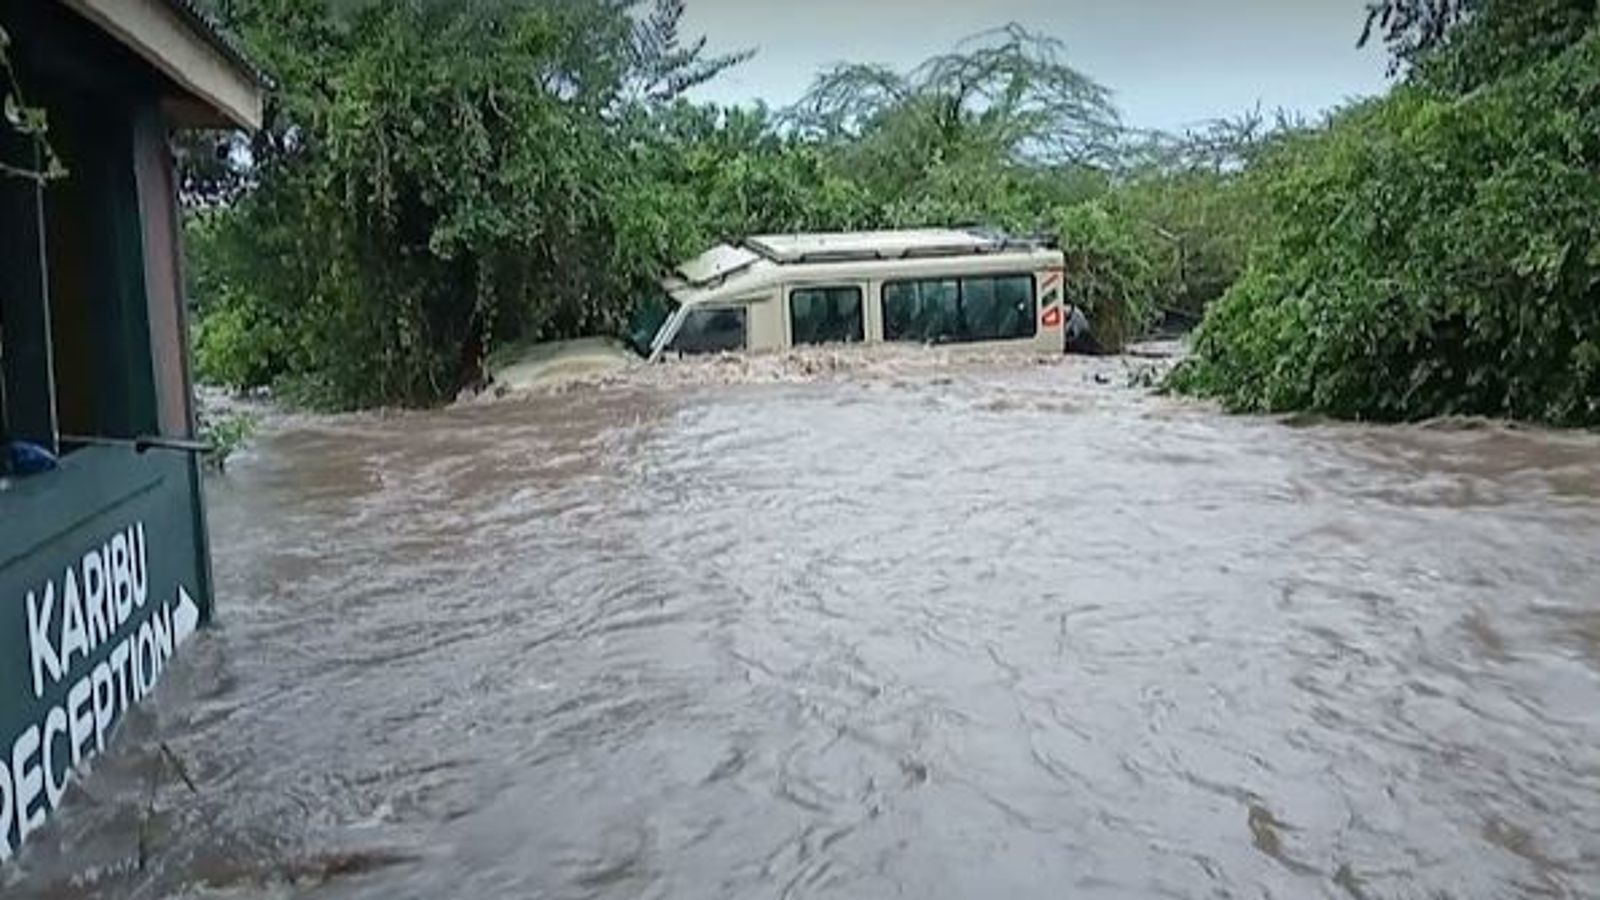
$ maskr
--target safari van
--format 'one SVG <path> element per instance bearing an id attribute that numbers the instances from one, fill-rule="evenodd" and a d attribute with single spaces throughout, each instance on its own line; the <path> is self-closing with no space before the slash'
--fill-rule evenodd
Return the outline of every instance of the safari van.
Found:
<path id="1" fill-rule="evenodd" d="M 1010 347 L 1055 354 L 1064 352 L 1067 313 L 1063 301 L 1063 254 L 1053 243 L 980 230 L 925 230 L 767 235 L 718 246 L 679 267 L 662 285 L 664 294 L 639 310 L 628 341 L 652 362 L 668 356 L 735 351 L 763 352 L 818 344 L 901 343 Z"/>

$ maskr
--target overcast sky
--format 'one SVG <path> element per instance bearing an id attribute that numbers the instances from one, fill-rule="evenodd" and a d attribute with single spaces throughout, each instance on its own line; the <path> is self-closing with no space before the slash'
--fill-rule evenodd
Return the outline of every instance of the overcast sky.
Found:
<path id="1" fill-rule="evenodd" d="M 707 35 L 712 51 L 754 47 L 757 57 L 697 91 L 697 99 L 736 104 L 761 99 L 778 108 L 797 100 L 820 68 L 839 61 L 884 63 L 903 70 L 977 32 L 1013 21 L 1066 41 L 1070 62 L 1113 90 L 1128 125 L 1172 129 L 1260 106 L 1311 113 L 1384 89 L 1384 60 L 1379 50 L 1354 48 L 1362 22 L 1363 0 L 937 0 L 688 0 L 684 33 Z"/>

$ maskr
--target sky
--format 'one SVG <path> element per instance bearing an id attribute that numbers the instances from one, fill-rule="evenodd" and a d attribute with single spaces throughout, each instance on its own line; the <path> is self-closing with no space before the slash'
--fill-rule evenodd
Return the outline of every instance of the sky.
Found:
<path id="1" fill-rule="evenodd" d="M 1111 89 L 1128 126 L 1174 130 L 1256 108 L 1315 113 L 1385 89 L 1385 63 L 1380 48 L 1355 49 L 1363 19 L 1363 0 L 921 0 L 688 0 L 682 33 L 706 36 L 712 53 L 754 47 L 756 57 L 697 90 L 694 99 L 730 104 L 762 100 L 777 108 L 797 101 L 818 71 L 836 62 L 877 62 L 902 71 L 978 32 L 1013 22 L 1064 40 L 1070 63 Z"/>

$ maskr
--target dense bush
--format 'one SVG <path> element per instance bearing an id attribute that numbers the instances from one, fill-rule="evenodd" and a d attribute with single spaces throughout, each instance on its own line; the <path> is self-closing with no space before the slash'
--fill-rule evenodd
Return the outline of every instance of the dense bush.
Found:
<path id="1" fill-rule="evenodd" d="M 1288 142 L 1258 172 L 1272 205 L 1272 234 L 1238 284 L 1211 310 L 1194 343 L 1198 355 L 1175 376 L 1175 387 L 1221 398 L 1230 408 L 1259 411 L 1308 409 L 1341 416 L 1393 420 L 1452 414 L 1485 414 L 1568 424 L 1600 424 L 1600 141 L 1600 36 L 1595 31 L 1558 53 L 1539 39 L 1526 66 L 1511 66 L 1495 47 L 1496 66 L 1511 75 L 1462 93 L 1440 87 L 1440 71 L 1460 71 L 1469 50 L 1485 48 L 1482 30 L 1506 24 L 1492 6 L 1463 28 L 1461 39 L 1418 64 L 1418 77 L 1389 96 L 1346 111 L 1327 130 Z"/>
<path id="2" fill-rule="evenodd" d="M 1596 0 L 1449 0 L 1462 8 L 1455 15 L 1466 18 L 1466 25 L 1437 36 L 1432 50 L 1415 55 L 1411 81 L 1417 86 L 1445 95 L 1460 96 L 1553 59 L 1583 38 L 1596 20 Z"/>
<path id="3" fill-rule="evenodd" d="M 1140 174 L 1127 181 L 1116 192 L 1117 203 L 1128 220 L 1139 224 L 1146 239 L 1143 244 L 1153 280 L 1152 296 L 1160 311 L 1190 325 L 1198 321 L 1205 308 L 1232 286 L 1244 268 L 1250 250 L 1263 232 L 1263 203 L 1254 180 L 1239 172 L 1191 169 Z"/>
<path id="4" fill-rule="evenodd" d="M 1108 198 L 1063 208 L 1055 223 L 1066 259 L 1065 300 L 1081 308 L 1094 324 L 1094 334 L 1106 350 L 1119 351 L 1128 340 L 1141 334 L 1153 321 L 1158 309 L 1158 270 L 1153 261 L 1160 255 L 1148 229 Z"/>
<path id="5" fill-rule="evenodd" d="M 188 229 L 198 310 L 197 357 L 202 376 L 238 385 L 272 381 L 292 387 L 301 400 L 332 406 L 431 402 L 479 378 L 486 353 L 501 340 L 609 331 L 621 325 L 632 297 L 653 282 L 663 258 L 685 253 L 704 235 L 695 216 L 657 216 L 662 207 L 695 210 L 701 198 L 668 194 L 671 180 L 650 178 L 663 152 L 656 123 L 675 95 L 728 63 L 680 46 L 675 31 L 682 4 L 662 0 L 636 18 L 629 4 L 382 2 L 331 6 L 319 0 L 256 0 L 226 5 L 230 25 L 277 79 L 267 127 L 252 143 L 237 179 L 244 187 L 201 197 Z"/>

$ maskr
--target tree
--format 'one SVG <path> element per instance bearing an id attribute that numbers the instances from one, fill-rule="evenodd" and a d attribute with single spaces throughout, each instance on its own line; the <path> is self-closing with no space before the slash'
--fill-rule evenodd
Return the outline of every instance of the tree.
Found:
<path id="1" fill-rule="evenodd" d="M 1312 124 L 1302 115 L 1281 109 L 1269 117 L 1259 107 L 1238 115 L 1215 118 L 1179 133 L 1156 131 L 1128 132 L 1121 155 L 1120 168 L 1126 174 L 1209 172 L 1217 174 L 1242 172 L 1253 165 L 1287 136 L 1311 128 Z"/>
<path id="2" fill-rule="evenodd" d="M 1582 39 L 1597 19 L 1596 0 L 1374 0 L 1367 5 L 1367 18 L 1360 43 L 1364 45 L 1379 36 L 1392 51 L 1391 71 L 1408 70 L 1411 82 L 1451 95 L 1461 95 L 1510 76 L 1526 68 L 1551 60 Z"/>
<path id="3" fill-rule="evenodd" d="M 701 41 L 682 42 L 677 33 L 682 4 L 662 0 L 636 16 L 639 2 L 553 3 L 524 0 L 374 0 L 330 5 L 322 0 L 234 0 L 219 9 L 231 16 L 230 27 L 277 80 L 265 126 L 246 148 L 228 150 L 205 226 L 190 229 L 199 258 L 195 276 L 202 312 L 199 360 L 211 373 L 295 382 L 307 399 L 340 406 L 437 400 L 482 377 L 485 356 L 501 342 L 609 331 L 625 317 L 627 301 L 669 261 L 656 256 L 675 242 L 619 241 L 616 235 L 639 231 L 633 150 L 648 140 L 639 123 L 682 91 L 737 61 L 737 57 L 705 58 Z M 186 184 L 204 183 L 186 166 Z"/>
<path id="4" fill-rule="evenodd" d="M 705 55 L 707 39 L 701 36 L 685 43 L 680 34 L 682 18 L 685 12 L 685 0 L 652 0 L 649 9 L 636 17 L 632 43 L 632 62 L 629 83 L 633 95 L 657 103 L 667 103 L 682 97 L 687 91 L 712 79 L 724 71 L 749 60 L 755 53 L 751 49 L 710 57 Z M 621 7 L 626 11 L 638 10 L 645 0 L 621 0 Z"/>
<path id="5" fill-rule="evenodd" d="M 979 146 L 1000 149 L 1015 160 L 1047 165 L 1104 163 L 1114 159 L 1121 124 L 1108 90 L 1067 63 L 1064 43 L 1014 24 L 970 38 L 951 53 L 935 56 L 907 73 L 900 74 L 879 65 L 845 64 L 823 73 L 789 114 L 790 121 L 804 133 L 824 139 L 865 139 L 873 132 L 901 131 L 903 142 L 920 145 L 936 157 L 946 149 Z"/>
<path id="6" fill-rule="evenodd" d="M 549 5 L 535 0 L 212 0 L 197 0 L 219 30 L 249 47 L 251 57 L 276 76 L 278 88 L 270 95 L 266 125 L 251 140 L 236 132 L 186 132 L 174 142 L 181 193 L 186 206 L 211 206 L 235 200 L 259 181 L 262 170 L 284 155 L 304 148 L 297 138 L 306 135 L 303 120 L 317 104 L 329 102 L 334 87 L 327 74 L 336 70 L 336 57 L 348 53 L 350 26 L 373 13 L 409 8 L 436 21 L 468 20 L 490 32 L 513 16 Z M 637 103 L 668 105 L 695 87 L 752 57 L 751 49 L 709 57 L 704 36 L 686 41 L 680 33 L 685 0 L 605 0 L 592 4 L 565 4 L 569 20 L 578 21 L 577 11 L 593 26 L 597 49 L 622 40 L 623 57 L 603 48 L 600 56 L 616 69 L 617 83 L 605 111 L 615 115 L 621 105 Z M 572 87 L 547 82 L 545 87 L 557 91 Z"/>
<path id="7" fill-rule="evenodd" d="M 1442 42 L 1416 58 L 1411 82 L 1449 96 L 1462 96 L 1555 59 L 1586 36 L 1597 20 L 1596 0 L 1475 0 Z"/>
<path id="8" fill-rule="evenodd" d="M 1309 410 L 1352 418 L 1402 420 L 1444 415 L 1483 415 L 1570 425 L 1600 425 L 1600 195 L 1600 29 L 1565 47 L 1572 21 L 1560 12 L 1581 10 L 1554 0 L 1524 0 L 1521 20 L 1493 2 L 1418 66 L 1452 64 L 1483 51 L 1506 75 L 1457 95 L 1430 80 L 1466 69 L 1424 71 L 1388 96 L 1347 109 L 1324 131 L 1297 136 L 1277 152 L 1260 175 L 1272 205 L 1273 228 L 1240 280 L 1209 312 L 1194 342 L 1196 352 L 1172 383 L 1249 411 Z M 1488 40 L 1526 34 L 1528 22 L 1558 25 L 1540 40 Z"/>
<path id="9" fill-rule="evenodd" d="M 1481 5 L 1484 0 L 1372 0 L 1366 4 L 1366 19 L 1358 45 L 1365 46 L 1376 36 L 1391 49 L 1391 74 L 1417 61 L 1419 57 L 1442 46 L 1451 28 Z"/>

